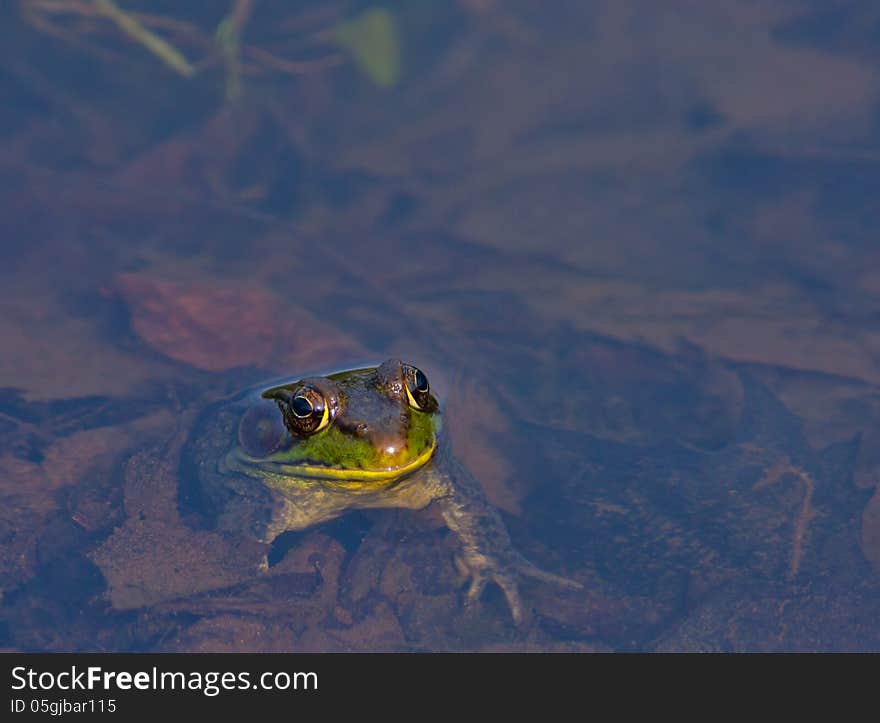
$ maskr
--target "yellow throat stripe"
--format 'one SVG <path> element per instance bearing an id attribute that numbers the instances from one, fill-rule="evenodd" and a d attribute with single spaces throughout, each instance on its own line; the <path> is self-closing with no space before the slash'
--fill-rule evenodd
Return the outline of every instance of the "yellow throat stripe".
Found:
<path id="1" fill-rule="evenodd" d="M 430 460 L 436 449 L 436 440 L 432 440 L 431 446 L 420 455 L 403 466 L 382 469 L 336 468 L 318 465 L 263 462 L 242 454 L 237 450 L 230 454 L 227 460 L 227 466 L 250 476 L 265 478 L 273 478 L 279 486 L 284 484 L 284 478 L 302 478 L 320 480 L 331 480 L 347 487 L 357 488 L 372 486 L 378 483 L 391 481 L 407 475 L 423 466 Z"/>

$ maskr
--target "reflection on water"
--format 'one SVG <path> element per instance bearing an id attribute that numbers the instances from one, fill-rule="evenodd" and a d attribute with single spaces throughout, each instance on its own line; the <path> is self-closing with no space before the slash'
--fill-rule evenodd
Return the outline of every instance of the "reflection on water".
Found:
<path id="1" fill-rule="evenodd" d="M 1 8 L 0 217 L 0 345 L 0 644 L 14 650 L 876 650 L 880 648 L 879 339 L 880 255 L 872 231 L 877 214 L 876 39 L 880 13 L 868 3 L 721 7 L 694 4 L 460 1 L 447 4 L 397 3 L 352 14 L 339 2 L 263 3 L 236 19 L 241 44 L 212 45 L 219 17 L 147 0 L 125 5 L 197 70 L 193 78 L 76 4 L 25 2 Z M 180 449 L 200 414 L 218 400 L 263 380 L 355 366 L 394 356 L 412 360 L 427 371 L 441 399 L 456 455 L 474 472 L 523 554 L 584 584 L 583 592 L 524 583 L 531 619 L 517 629 L 496 587 L 466 608 L 454 542 L 433 510 L 364 512 L 278 539 L 266 573 L 252 574 L 250 543 L 195 526 L 177 506 Z"/>

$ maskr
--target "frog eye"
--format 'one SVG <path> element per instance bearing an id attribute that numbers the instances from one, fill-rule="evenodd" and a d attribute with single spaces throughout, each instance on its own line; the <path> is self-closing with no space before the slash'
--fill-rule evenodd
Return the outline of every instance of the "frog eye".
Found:
<path id="1" fill-rule="evenodd" d="M 282 447 L 289 437 L 282 419 L 278 416 L 277 411 L 268 406 L 251 407 L 244 415 L 239 423 L 238 432 L 239 444 L 249 456 L 258 458 L 267 457 Z"/>
<path id="2" fill-rule="evenodd" d="M 300 436 L 313 434 L 325 428 L 330 423 L 330 407 L 320 390 L 310 384 L 301 384 L 294 389 L 278 388 L 264 392 L 263 397 L 275 399 L 282 414 L 284 424 L 289 432 L 294 435 Z"/>
<path id="3" fill-rule="evenodd" d="M 295 416 L 299 418 L 307 418 L 314 413 L 314 408 L 312 403 L 304 394 L 299 394 L 293 398 L 290 406 Z"/>
<path id="4" fill-rule="evenodd" d="M 412 372 L 413 378 L 413 391 L 421 393 L 425 393 L 429 391 L 429 387 L 427 379 L 422 371 L 414 367 Z"/>
<path id="5" fill-rule="evenodd" d="M 432 412 L 436 410 L 437 406 L 437 402 L 431 394 L 428 381 L 426 376 L 421 370 L 414 366 L 405 364 L 403 367 L 406 395 L 411 406 L 418 410 Z"/>

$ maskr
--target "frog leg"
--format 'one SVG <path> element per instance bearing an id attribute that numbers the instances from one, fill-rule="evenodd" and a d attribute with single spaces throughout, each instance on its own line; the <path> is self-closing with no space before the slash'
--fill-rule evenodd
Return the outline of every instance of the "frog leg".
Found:
<path id="1" fill-rule="evenodd" d="M 459 563 L 471 580 L 466 596 L 467 603 L 473 603 L 480 595 L 489 581 L 497 584 L 504 594 L 515 623 L 520 626 L 525 620 L 524 607 L 519 593 L 518 576 L 525 576 L 556 584 L 569 589 L 582 589 L 581 584 L 558 575 L 541 570 L 514 549 L 507 530 L 497 510 L 486 501 L 478 482 L 455 458 L 449 455 L 438 464 L 423 470 L 427 486 L 432 489 L 435 502 L 446 525 L 460 540 L 462 547 Z"/>

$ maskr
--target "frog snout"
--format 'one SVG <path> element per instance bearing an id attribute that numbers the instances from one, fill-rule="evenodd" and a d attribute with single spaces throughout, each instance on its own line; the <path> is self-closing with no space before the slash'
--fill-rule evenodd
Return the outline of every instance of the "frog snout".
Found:
<path id="1" fill-rule="evenodd" d="M 384 431 L 374 430 L 371 436 L 374 448 L 382 454 L 391 457 L 395 457 L 405 450 L 406 446 L 406 439 L 400 435 Z"/>
<path id="2" fill-rule="evenodd" d="M 369 440 L 370 445 L 381 459 L 383 464 L 396 464 L 406 451 L 406 437 L 396 431 L 384 429 L 378 426 L 364 422 L 358 422 L 354 427 L 355 436 Z"/>

